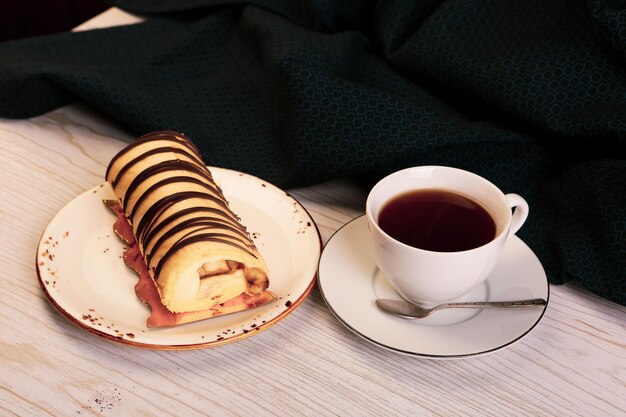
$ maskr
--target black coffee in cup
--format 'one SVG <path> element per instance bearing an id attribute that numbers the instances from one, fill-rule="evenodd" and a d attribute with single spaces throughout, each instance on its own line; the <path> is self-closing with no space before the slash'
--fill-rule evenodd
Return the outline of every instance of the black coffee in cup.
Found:
<path id="1" fill-rule="evenodd" d="M 454 252 L 467 250 L 479 247 L 491 241 L 496 236 L 496 224 L 485 208 L 477 202 L 463 195 L 444 189 L 420 189 L 403 193 L 392 198 L 384 204 L 378 217 L 378 224 L 383 231 L 393 238 L 407 245 L 421 249 L 439 252 Z"/>

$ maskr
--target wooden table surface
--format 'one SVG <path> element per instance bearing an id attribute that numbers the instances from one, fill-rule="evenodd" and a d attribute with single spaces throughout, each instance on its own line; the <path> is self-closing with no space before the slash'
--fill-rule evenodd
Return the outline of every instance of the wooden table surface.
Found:
<path id="1" fill-rule="evenodd" d="M 53 216 L 75 196 L 104 181 L 104 171 L 111 157 L 133 137 L 86 105 L 75 104 L 29 120 L 0 120 L 0 295 L 0 416 L 140 415 L 213 416 L 518 416 L 626 416 L 626 308 L 600 298 L 574 284 L 551 286 L 550 303 L 541 322 L 521 341 L 489 355 L 445 361 L 404 356 L 367 343 L 342 325 L 331 313 L 316 286 L 306 300 L 288 316 L 267 330 L 237 342 L 211 348 L 187 351 L 161 351 L 140 349 L 104 340 L 70 323 L 51 306 L 39 285 L 35 268 L 35 255 L 40 235 Z M 364 212 L 365 192 L 344 179 L 305 188 L 287 190 L 309 210 L 325 243 L 339 227 Z M 105 17 L 121 23 L 119 12 L 111 10 Z"/>

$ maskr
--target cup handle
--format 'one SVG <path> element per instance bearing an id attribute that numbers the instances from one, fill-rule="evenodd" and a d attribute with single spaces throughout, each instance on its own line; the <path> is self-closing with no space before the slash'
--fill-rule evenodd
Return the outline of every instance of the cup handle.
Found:
<path id="1" fill-rule="evenodd" d="M 529 208 L 528 204 L 520 195 L 513 193 L 505 194 L 505 198 L 509 201 L 509 205 L 514 211 L 512 217 L 508 236 L 515 234 L 521 227 L 524 223 L 528 216 L 529 212 Z"/>

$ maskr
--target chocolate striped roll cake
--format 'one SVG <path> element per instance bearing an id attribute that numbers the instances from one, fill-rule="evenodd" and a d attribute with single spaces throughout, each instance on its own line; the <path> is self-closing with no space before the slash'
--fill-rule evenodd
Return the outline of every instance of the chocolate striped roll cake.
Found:
<path id="1" fill-rule="evenodd" d="M 150 305 L 152 313 L 147 323 L 149 327 L 174 325 L 253 308 L 274 300 L 275 296 L 267 290 L 269 283 L 269 272 L 266 264 L 237 215 L 233 212 L 220 187 L 215 183 L 198 150 L 190 140 L 180 133 L 169 131 L 160 131 L 145 135 L 118 153 L 111 161 L 106 172 L 106 179 L 111 185 L 118 200 L 106 204 L 119 214 L 114 230 L 128 245 L 124 261 L 141 276 L 135 289 L 138 297 Z"/>

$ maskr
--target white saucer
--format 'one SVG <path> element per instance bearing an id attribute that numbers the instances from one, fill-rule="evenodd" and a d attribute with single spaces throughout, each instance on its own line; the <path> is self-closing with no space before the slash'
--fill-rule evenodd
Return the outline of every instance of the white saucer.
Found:
<path id="1" fill-rule="evenodd" d="M 321 292 L 330 309 L 339 320 L 356 334 L 377 345 L 396 352 L 414 356 L 438 359 L 451 359 L 490 353 L 509 346 L 524 337 L 539 323 L 547 307 L 508 310 L 502 309 L 481 310 L 463 309 L 441 311 L 426 319 L 412 320 L 398 318 L 382 312 L 375 305 L 376 298 L 392 298 L 401 299 L 375 265 L 368 239 L 367 219 L 364 215 L 344 225 L 332 236 L 323 249 L 318 268 L 318 281 Z M 499 301 L 539 298 L 549 301 L 549 286 L 543 267 L 531 249 L 519 237 L 513 236 L 506 244 L 500 262 L 485 282 L 458 299 L 466 301 Z"/>

